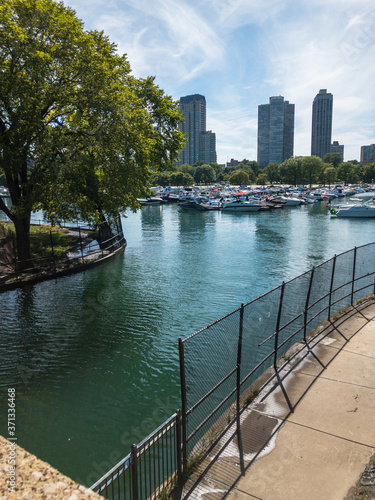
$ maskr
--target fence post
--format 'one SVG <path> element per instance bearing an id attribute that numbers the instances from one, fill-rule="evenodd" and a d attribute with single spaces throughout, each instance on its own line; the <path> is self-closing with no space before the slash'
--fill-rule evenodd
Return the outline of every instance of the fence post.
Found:
<path id="1" fill-rule="evenodd" d="M 53 243 L 52 230 L 50 230 L 50 237 L 51 245 L 52 257 L 55 273 L 56 271 L 56 265 L 54 251 Z"/>
<path id="2" fill-rule="evenodd" d="M 184 351 L 184 347 L 183 342 L 181 336 L 179 339 L 179 353 L 180 371 L 181 393 L 181 404 L 182 420 L 181 418 L 182 426 L 182 455 L 183 459 L 182 466 L 184 471 L 186 470 L 187 462 L 187 417 L 186 413 L 187 411 L 186 388 L 185 372 Z"/>
<path id="3" fill-rule="evenodd" d="M 333 266 L 332 271 L 330 288 L 329 299 L 328 316 L 328 320 L 330 320 L 331 314 L 332 296 L 334 280 L 335 271 L 336 261 L 336 255 L 334 255 L 333 260 Z"/>
<path id="4" fill-rule="evenodd" d="M 236 419 L 237 433 L 239 453 L 240 457 L 240 461 L 241 475 L 245 475 L 245 471 L 243 453 L 243 448 L 241 431 L 240 416 L 240 399 L 241 377 L 241 371 L 242 351 L 243 329 L 243 325 L 244 307 L 243 303 L 241 304 L 240 315 L 239 334 L 238 341 L 237 364 L 237 391 L 236 414 Z"/>
<path id="5" fill-rule="evenodd" d="M 304 339 L 305 345 L 307 342 L 306 338 L 307 330 L 307 316 L 309 307 L 309 303 L 312 286 L 315 269 L 315 265 L 312 269 L 309 286 L 308 293 L 306 299 L 304 315 Z"/>
<path id="6" fill-rule="evenodd" d="M 132 484 L 133 488 L 132 489 L 133 491 L 132 500 L 138 500 L 138 463 L 137 452 L 138 448 L 136 444 L 131 445 L 131 456 L 132 478 Z"/>
<path id="7" fill-rule="evenodd" d="M 84 263 L 83 248 L 82 242 L 81 231 L 80 226 L 78 226 L 79 233 L 80 245 L 81 251 L 82 263 Z"/>
<path id="8" fill-rule="evenodd" d="M 278 344 L 278 339 L 280 326 L 281 314 L 282 310 L 283 298 L 285 286 L 285 282 L 282 282 L 280 299 L 279 308 L 276 327 L 275 335 L 274 356 L 274 368 L 277 373 L 277 364 Z"/>
<path id="9" fill-rule="evenodd" d="M 101 232 L 101 226 L 99 226 L 99 246 L 101 250 L 102 258 L 104 254 L 103 249 L 102 243 Z"/>
<path id="10" fill-rule="evenodd" d="M 180 410 L 176 410 L 176 425 L 177 457 L 177 478 L 179 483 L 180 483 L 182 475 L 182 471 L 181 450 L 181 414 Z"/>
<path id="11" fill-rule="evenodd" d="M 353 306 L 354 301 L 354 297 L 355 279 L 356 261 L 357 251 L 357 247 L 354 247 L 353 267 L 352 285 L 351 296 L 351 305 Z"/>

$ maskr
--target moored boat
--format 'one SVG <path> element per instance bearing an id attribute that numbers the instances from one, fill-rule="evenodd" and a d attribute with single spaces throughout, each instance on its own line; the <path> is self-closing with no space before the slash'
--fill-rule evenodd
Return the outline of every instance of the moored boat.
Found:
<path id="1" fill-rule="evenodd" d="M 334 207 L 332 207 L 330 211 L 331 215 L 338 217 L 368 218 L 375 218 L 375 202 L 373 198 L 371 201 L 361 204 L 353 204 L 341 205 Z"/>
<path id="2" fill-rule="evenodd" d="M 255 212 L 259 211 L 262 207 L 262 206 L 259 202 L 255 201 L 249 201 L 241 199 L 237 199 L 223 203 L 223 211 L 228 212 Z"/>
<path id="3" fill-rule="evenodd" d="M 165 201 L 161 198 L 157 197 L 149 197 L 151 198 L 146 198 L 142 199 L 140 198 L 136 200 L 143 206 L 158 205 L 159 205 Z"/>

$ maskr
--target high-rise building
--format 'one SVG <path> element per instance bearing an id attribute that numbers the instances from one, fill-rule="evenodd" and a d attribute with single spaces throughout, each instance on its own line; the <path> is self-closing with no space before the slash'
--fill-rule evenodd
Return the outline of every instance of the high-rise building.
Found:
<path id="1" fill-rule="evenodd" d="M 294 138 L 294 123 L 295 105 L 285 101 L 283 96 L 277 96 L 269 98 L 269 104 L 258 105 L 258 144 L 257 159 L 260 167 L 264 168 L 270 163 L 281 163 L 285 160 L 293 156 Z"/>
<path id="2" fill-rule="evenodd" d="M 361 147 L 361 155 L 360 160 L 363 165 L 367 165 L 366 164 L 375 162 L 375 144 L 370 144 L 372 145 L 366 145 Z"/>
<path id="3" fill-rule="evenodd" d="M 312 109 L 312 127 L 311 150 L 311 155 L 314 155 L 323 158 L 326 154 L 331 152 L 332 120 L 333 108 L 333 96 L 331 93 L 327 93 L 327 89 L 321 89 L 314 99 Z"/>
<path id="4" fill-rule="evenodd" d="M 200 140 L 201 142 L 201 152 L 200 161 L 204 161 L 208 163 L 217 162 L 216 147 L 216 134 L 211 131 L 201 132 Z"/>
<path id="5" fill-rule="evenodd" d="M 194 94 L 180 98 L 180 110 L 184 117 L 184 121 L 180 125 L 180 129 L 187 139 L 184 150 L 180 152 L 178 165 L 187 164 L 192 165 L 199 161 L 216 162 L 216 135 L 210 131 L 206 131 L 206 100 L 204 96 L 199 94 Z"/>
<path id="6" fill-rule="evenodd" d="M 344 160 L 344 145 L 340 145 L 338 141 L 333 141 L 333 143 L 331 145 L 330 153 L 339 153 L 341 156 L 342 160 Z"/>

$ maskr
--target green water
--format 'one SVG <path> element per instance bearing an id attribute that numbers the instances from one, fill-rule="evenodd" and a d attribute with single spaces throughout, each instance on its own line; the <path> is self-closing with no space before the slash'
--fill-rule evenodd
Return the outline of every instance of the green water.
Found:
<path id="1" fill-rule="evenodd" d="M 330 217 L 326 205 L 316 204 L 293 208 L 248 214 L 232 214 L 217 212 L 187 212 L 174 205 L 149 207 L 122 220 L 128 246 L 124 254 L 101 266 L 83 273 L 0 294 L 0 434 L 7 436 L 7 389 L 15 386 L 17 393 L 16 435 L 19 444 L 73 478 L 89 486 L 130 451 L 130 445 L 141 440 L 179 407 L 178 337 L 185 337 L 270 289 L 343 251 L 375 240 L 375 220 L 341 220 Z"/>

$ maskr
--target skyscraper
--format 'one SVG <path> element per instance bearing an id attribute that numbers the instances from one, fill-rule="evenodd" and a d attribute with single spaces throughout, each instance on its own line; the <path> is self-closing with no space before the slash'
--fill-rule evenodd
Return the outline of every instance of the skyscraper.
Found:
<path id="1" fill-rule="evenodd" d="M 311 150 L 311 155 L 314 155 L 323 158 L 326 154 L 331 152 L 332 120 L 333 104 L 333 96 L 331 93 L 327 93 L 327 89 L 321 89 L 314 99 L 312 109 L 312 127 Z"/>
<path id="2" fill-rule="evenodd" d="M 204 96 L 199 94 L 194 94 L 180 98 L 180 110 L 185 119 L 180 125 L 180 129 L 187 139 L 184 150 L 180 152 L 178 165 L 187 164 L 192 165 L 198 161 L 216 162 L 216 137 L 214 133 L 210 131 L 206 131 L 206 101 Z"/>
<path id="3" fill-rule="evenodd" d="M 294 136 L 294 121 L 295 105 L 285 101 L 283 95 L 269 98 L 269 104 L 258 105 L 258 152 L 257 156 L 258 162 L 261 168 L 265 167 L 270 163 L 281 163 L 285 160 L 293 156 Z"/>
<path id="4" fill-rule="evenodd" d="M 361 147 L 361 153 L 360 160 L 363 165 L 367 165 L 366 164 L 375 162 L 375 144 L 370 144 L 372 145 L 366 145 Z"/>

